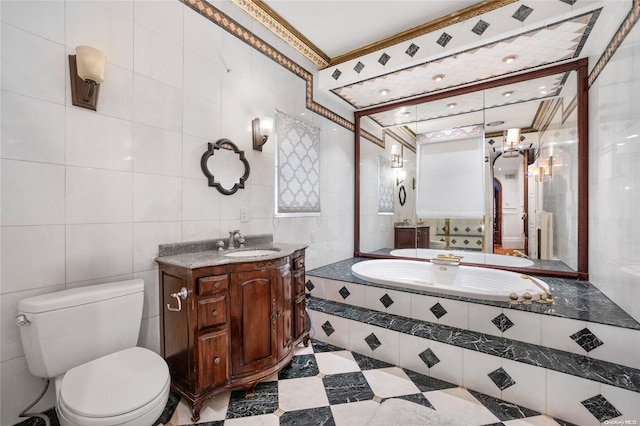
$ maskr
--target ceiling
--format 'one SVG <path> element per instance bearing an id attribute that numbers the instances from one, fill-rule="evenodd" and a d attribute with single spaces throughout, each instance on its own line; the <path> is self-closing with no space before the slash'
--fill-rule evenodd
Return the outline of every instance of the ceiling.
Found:
<path id="1" fill-rule="evenodd" d="M 495 78 L 524 70 L 586 56 L 598 56 L 612 35 L 603 33 L 603 28 L 617 28 L 608 21 L 619 21 L 632 6 L 631 0 L 487 0 L 482 2 L 465 0 L 432 0 L 424 1 L 386 0 L 231 0 L 238 6 L 253 16 L 305 56 L 318 67 L 317 89 L 337 96 L 354 110 L 361 110 Z M 533 124 L 541 102 L 559 94 L 562 87 L 558 77 L 523 91 L 516 90 L 508 104 L 524 103 L 519 108 L 519 116 L 529 116 L 529 127 Z M 376 122 L 383 127 L 399 125 L 397 110 L 376 116 Z M 424 108 L 421 119 L 431 119 L 458 114 L 461 110 L 442 112 Z M 534 93 L 541 85 L 558 89 L 539 93 Z M 466 99 L 456 103 L 462 108 L 472 100 Z M 418 118 L 405 116 L 408 121 Z"/>

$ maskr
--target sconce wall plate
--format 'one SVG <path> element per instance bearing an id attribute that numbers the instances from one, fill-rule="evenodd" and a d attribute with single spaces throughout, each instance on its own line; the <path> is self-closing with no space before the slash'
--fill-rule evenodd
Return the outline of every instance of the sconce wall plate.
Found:
<path id="1" fill-rule="evenodd" d="M 221 139 L 214 143 L 208 142 L 208 150 L 201 156 L 201 168 L 208 181 L 208 185 L 216 188 L 221 193 L 225 195 L 232 195 L 239 189 L 244 189 L 244 182 L 248 179 L 250 172 L 250 167 L 248 162 L 244 155 L 244 151 L 240 150 L 233 142 L 228 139 Z M 244 165 L 244 174 L 240 177 L 238 182 L 234 184 L 233 188 L 228 189 L 222 186 L 220 182 L 216 181 L 215 177 L 207 167 L 208 159 L 215 154 L 215 151 L 222 149 L 232 150 L 238 155 L 239 159 Z"/>
<path id="2" fill-rule="evenodd" d="M 72 105 L 96 111 L 100 85 L 88 83 L 78 76 L 77 72 L 76 55 L 69 55 L 70 81 L 71 85 Z"/>
<path id="3" fill-rule="evenodd" d="M 269 134 L 262 134 L 264 133 L 261 128 L 261 120 L 260 118 L 256 118 L 252 120 L 252 123 L 253 149 L 258 151 L 262 151 L 262 147 L 267 141 L 269 137 Z"/>

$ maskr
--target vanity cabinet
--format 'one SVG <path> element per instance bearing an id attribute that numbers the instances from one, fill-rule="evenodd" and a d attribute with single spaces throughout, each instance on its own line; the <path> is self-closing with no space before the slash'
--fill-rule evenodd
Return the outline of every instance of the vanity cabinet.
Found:
<path id="1" fill-rule="evenodd" d="M 403 226 L 401 227 L 395 227 L 394 242 L 394 248 L 398 249 L 405 248 L 429 248 L 430 231 L 428 226 Z"/>
<path id="2" fill-rule="evenodd" d="M 160 350 L 169 367 L 173 389 L 192 405 L 192 421 L 198 421 L 201 407 L 208 398 L 228 389 L 243 388 L 250 397 L 259 381 L 290 364 L 294 345 L 300 342 L 308 345 L 309 336 L 306 330 L 304 250 L 299 250 L 290 255 L 262 261 L 231 263 L 193 269 L 160 262 Z M 186 288 L 186 298 L 182 298 L 179 293 Z"/>

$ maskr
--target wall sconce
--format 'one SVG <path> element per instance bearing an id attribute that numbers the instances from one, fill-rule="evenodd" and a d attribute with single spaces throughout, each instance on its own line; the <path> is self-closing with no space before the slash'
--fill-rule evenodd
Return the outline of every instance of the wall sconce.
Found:
<path id="1" fill-rule="evenodd" d="M 553 156 L 550 156 L 548 160 L 547 166 L 541 165 L 533 169 L 534 174 L 536 182 L 543 182 L 547 181 L 552 177 L 553 173 Z"/>
<path id="2" fill-rule="evenodd" d="M 79 107 L 90 109 L 95 111 L 97 103 L 99 91 L 99 86 L 104 80 L 104 74 L 106 62 L 106 57 L 102 52 L 94 48 L 87 46 L 76 46 L 76 55 L 69 55 L 69 60 L 72 100 L 72 104 Z"/>
<path id="3" fill-rule="evenodd" d="M 506 158 L 517 157 L 519 154 L 520 132 L 521 132 L 519 128 L 513 128 L 504 131 L 503 136 L 503 157 Z"/>
<path id="4" fill-rule="evenodd" d="M 396 170 L 396 185 L 398 186 L 403 183 L 405 178 L 406 178 L 406 172 L 403 170 Z"/>
<path id="5" fill-rule="evenodd" d="M 391 167 L 394 168 L 399 168 L 403 167 L 403 146 L 401 145 L 393 145 L 391 148 Z"/>
<path id="6" fill-rule="evenodd" d="M 253 150 L 262 151 L 262 146 L 267 142 L 268 138 L 272 133 L 273 129 L 273 119 L 266 117 L 261 118 L 255 118 L 252 122 Z"/>

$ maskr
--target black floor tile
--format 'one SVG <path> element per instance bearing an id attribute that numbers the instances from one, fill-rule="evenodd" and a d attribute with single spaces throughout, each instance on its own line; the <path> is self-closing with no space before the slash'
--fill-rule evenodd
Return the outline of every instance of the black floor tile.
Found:
<path id="1" fill-rule="evenodd" d="M 435 378 L 423 375 L 414 371 L 406 369 L 402 369 L 414 383 L 418 388 L 422 392 L 424 392 L 454 388 L 458 387 L 457 385 Z"/>
<path id="2" fill-rule="evenodd" d="M 372 399 L 374 394 L 361 371 L 348 373 L 329 375 L 324 377 L 323 382 L 330 405 L 368 400 Z"/>
<path id="3" fill-rule="evenodd" d="M 45 421 L 38 417 L 30 417 L 21 422 L 18 423 L 14 426 L 45 426 Z M 42 413 L 48 417 L 50 422 L 50 426 L 60 426 L 60 425 L 55 408 L 52 408 Z"/>
<path id="4" fill-rule="evenodd" d="M 511 403 L 499 399 L 491 396 L 474 391 L 467 390 L 490 411 L 502 421 L 511 420 L 540 415 L 539 412 Z"/>
<path id="5" fill-rule="evenodd" d="M 354 358 L 361 370 L 369 370 L 383 368 L 393 367 L 393 364 L 378 360 L 355 352 L 351 352 Z"/>
<path id="6" fill-rule="evenodd" d="M 433 409 L 435 409 L 431 403 L 428 400 L 421 392 L 417 394 L 413 394 L 394 397 L 382 399 L 384 400 L 380 402 L 383 402 L 388 399 L 401 399 L 409 401 Z"/>
<path id="7" fill-rule="evenodd" d="M 314 353 L 323 352 L 343 351 L 345 349 L 326 343 L 313 339 L 311 339 L 311 342 Z"/>
<path id="8" fill-rule="evenodd" d="M 324 426 L 335 426 L 335 424 L 330 407 L 321 407 L 316 408 L 286 412 L 279 418 L 279 426 L 301 426 L 305 425 Z"/>
<path id="9" fill-rule="evenodd" d="M 261 382 L 256 386 L 254 395 L 246 399 L 244 390 L 233 390 L 231 394 L 226 416 L 227 419 L 269 414 L 275 412 L 278 408 L 278 384 L 277 381 Z"/>
<path id="10" fill-rule="evenodd" d="M 165 424 L 169 422 L 181 398 L 180 396 L 172 392 L 171 392 L 168 399 L 167 403 L 163 412 L 159 418 L 154 424 L 155 425 Z"/>
<path id="11" fill-rule="evenodd" d="M 318 375 L 319 371 L 315 357 L 313 354 L 306 354 L 304 355 L 299 355 L 294 357 L 292 363 L 293 363 L 292 367 L 286 367 L 278 373 L 278 380 L 307 377 L 312 377 Z"/>

